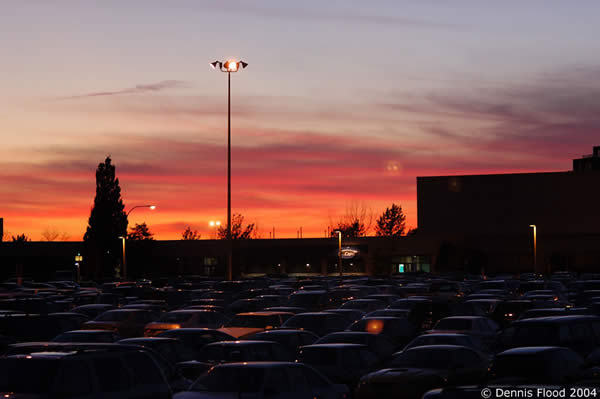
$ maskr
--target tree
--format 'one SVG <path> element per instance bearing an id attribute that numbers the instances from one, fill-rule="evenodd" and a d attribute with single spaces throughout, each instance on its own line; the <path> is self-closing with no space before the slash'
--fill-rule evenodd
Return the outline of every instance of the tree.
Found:
<path id="1" fill-rule="evenodd" d="M 125 212 L 118 179 L 115 174 L 115 167 L 111 162 L 111 158 L 107 157 L 104 162 L 99 164 L 96 171 L 96 193 L 87 228 L 84 236 L 84 240 L 94 254 L 97 275 L 102 271 L 111 274 L 115 264 L 120 256 L 119 237 L 127 235 L 127 216 Z"/>
<path id="2" fill-rule="evenodd" d="M 153 233 L 149 229 L 145 222 L 141 224 L 136 223 L 134 227 L 130 228 L 130 232 L 127 236 L 127 239 L 132 240 L 153 240 Z"/>
<path id="3" fill-rule="evenodd" d="M 246 227 L 243 227 L 244 221 L 244 216 L 240 214 L 233 213 L 231 220 L 231 239 L 250 239 L 254 237 L 256 233 L 256 227 L 255 223 L 251 223 L 246 225 Z M 223 226 L 220 226 L 218 230 L 218 237 L 221 239 L 227 239 L 227 225 Z"/>
<path id="4" fill-rule="evenodd" d="M 12 236 L 12 242 L 21 243 L 22 243 L 30 241 L 32 240 L 28 237 L 23 233 L 24 234 L 19 234 L 16 236 Z"/>
<path id="5" fill-rule="evenodd" d="M 201 234 L 196 230 L 192 230 L 190 226 L 187 226 L 183 233 L 182 234 L 182 240 L 200 240 Z"/>
<path id="6" fill-rule="evenodd" d="M 70 238 L 69 237 L 66 233 L 62 232 L 60 232 L 54 228 L 47 227 L 41 234 L 42 238 L 42 241 L 66 241 Z"/>
<path id="7" fill-rule="evenodd" d="M 418 232 L 418 227 L 414 227 L 416 228 L 410 228 L 407 233 L 407 236 L 413 236 L 417 234 Z"/>
<path id="8" fill-rule="evenodd" d="M 382 215 L 378 218 L 375 229 L 376 236 L 387 237 L 400 237 L 405 232 L 405 221 L 406 217 L 403 213 L 401 206 L 397 205 L 393 203 L 391 208 L 386 208 Z"/>
<path id="9" fill-rule="evenodd" d="M 338 230 L 342 232 L 342 236 L 346 238 L 359 237 L 366 236 L 371 227 L 373 216 L 372 210 L 363 202 L 352 201 L 351 203 L 347 204 L 344 216 L 335 223 L 331 223 L 332 227 L 330 235 L 335 238 L 337 235 L 336 231 Z"/>

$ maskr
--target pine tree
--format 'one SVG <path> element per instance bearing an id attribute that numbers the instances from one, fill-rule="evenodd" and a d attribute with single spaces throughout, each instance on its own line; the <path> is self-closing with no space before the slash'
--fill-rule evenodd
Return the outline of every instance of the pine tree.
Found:
<path id="1" fill-rule="evenodd" d="M 187 226 L 187 227 L 182 234 L 182 240 L 200 240 L 201 236 L 201 234 L 196 230 L 192 230 L 190 226 Z"/>
<path id="2" fill-rule="evenodd" d="M 121 190 L 119 184 L 119 180 L 115 174 L 115 167 L 111 162 L 110 157 L 107 157 L 104 163 L 100 163 L 96 171 L 96 195 L 94 201 L 94 205 L 91 211 L 86 232 L 84 236 L 84 241 L 92 246 L 96 253 L 95 255 L 100 264 L 95 265 L 103 270 L 112 270 L 112 267 L 120 255 L 118 250 L 119 244 L 118 238 L 126 235 L 128 222 L 121 196 Z"/>
<path id="3" fill-rule="evenodd" d="M 141 224 L 136 223 L 134 227 L 130 229 L 130 233 L 128 234 L 127 239 L 132 240 L 153 240 L 153 233 L 149 229 L 145 222 Z"/>

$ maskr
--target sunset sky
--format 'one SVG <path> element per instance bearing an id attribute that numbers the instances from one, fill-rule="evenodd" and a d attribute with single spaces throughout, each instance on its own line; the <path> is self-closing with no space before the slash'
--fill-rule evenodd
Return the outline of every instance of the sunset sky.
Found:
<path id="1" fill-rule="evenodd" d="M 126 209 L 151 202 L 157 210 L 137 209 L 130 215 L 130 224 L 146 222 L 157 239 L 179 239 L 187 224 L 209 239 L 209 220 L 226 220 L 226 74 L 211 70 L 209 62 L 231 58 L 247 61 L 250 67 L 232 76 L 232 209 L 257 224 L 264 239 L 275 226 L 276 238 L 293 237 L 302 225 L 304 237 L 323 237 L 329 223 L 338 219 L 349 204 L 363 202 L 377 215 L 393 203 L 403 206 L 409 226 L 416 227 L 416 176 L 569 170 L 572 159 L 591 152 L 594 145 L 600 145 L 600 1 L 562 1 L 301 1 L 102 0 L 3 1 L 0 7 L 0 212 L 6 231 L 40 240 L 45 229 L 66 233 L 71 241 L 83 238 L 95 192 L 95 169 L 109 154 L 116 166 Z"/>

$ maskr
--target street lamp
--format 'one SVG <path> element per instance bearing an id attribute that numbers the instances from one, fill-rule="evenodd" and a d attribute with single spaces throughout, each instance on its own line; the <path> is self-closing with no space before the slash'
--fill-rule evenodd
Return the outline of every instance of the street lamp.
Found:
<path id="1" fill-rule="evenodd" d="M 341 247 L 342 239 L 342 233 L 339 229 L 334 232 L 338 234 L 338 258 L 339 272 L 339 276 L 342 277 L 342 245 Z"/>
<path id="2" fill-rule="evenodd" d="M 139 205 L 132 207 L 126 214 L 126 216 L 130 216 L 129 215 L 134 209 L 141 208 L 151 208 L 149 209 L 153 210 L 157 207 L 154 205 Z"/>
<path id="3" fill-rule="evenodd" d="M 228 245 L 228 280 L 232 280 L 232 248 L 231 225 L 231 73 L 236 72 L 241 69 L 245 69 L 248 65 L 247 62 L 231 60 L 224 61 L 226 62 L 215 61 L 210 64 L 213 69 L 217 69 L 228 74 L 228 108 L 227 131 L 227 238 L 229 242 Z"/>
<path id="4" fill-rule="evenodd" d="M 214 236 L 216 240 L 217 238 L 217 229 L 221 224 L 221 222 L 219 221 L 212 221 L 212 219 L 209 223 L 210 226 L 213 227 L 214 227 Z"/>
<path id="5" fill-rule="evenodd" d="M 126 254 L 126 236 L 119 236 L 118 238 L 122 240 L 122 259 L 123 271 L 122 276 L 123 280 L 125 280 L 127 275 L 127 271 Z"/>
<path id="6" fill-rule="evenodd" d="M 537 229 L 536 225 L 532 224 L 533 225 L 528 226 L 532 228 L 533 236 L 533 268 L 534 274 L 536 273 L 537 269 Z"/>

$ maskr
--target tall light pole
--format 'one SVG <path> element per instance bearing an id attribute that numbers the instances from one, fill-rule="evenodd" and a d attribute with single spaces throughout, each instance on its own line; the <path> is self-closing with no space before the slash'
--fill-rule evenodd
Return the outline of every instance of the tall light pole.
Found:
<path id="1" fill-rule="evenodd" d="M 338 234 L 338 262 L 339 272 L 339 276 L 342 277 L 342 245 L 341 247 L 342 239 L 342 232 L 339 230 L 334 231 Z"/>
<path id="2" fill-rule="evenodd" d="M 122 261 L 123 269 L 122 278 L 125 279 L 127 278 L 127 270 L 126 247 L 126 235 L 124 236 L 119 236 L 118 238 L 122 240 Z M 133 207 L 127 212 L 126 213 L 126 217 L 128 217 L 130 213 L 134 210 L 138 208 L 150 208 L 148 209 L 153 210 L 157 207 L 154 205 L 137 205 Z"/>
<path id="3" fill-rule="evenodd" d="M 231 225 L 231 122 L 231 73 L 246 68 L 248 64 L 242 61 L 228 60 L 224 62 L 215 61 L 210 64 L 213 69 L 217 69 L 228 74 L 228 109 L 227 132 L 227 228 L 228 250 L 228 267 L 227 272 L 228 276 L 228 280 L 232 280 L 232 248 Z"/>
<path id="4" fill-rule="evenodd" d="M 126 252 L 126 237 L 124 236 L 119 236 L 118 238 L 122 240 L 122 258 L 123 272 L 122 277 L 125 281 L 127 275 L 127 271 Z"/>
<path id="5" fill-rule="evenodd" d="M 534 275 L 537 271 L 537 229 L 536 225 L 532 224 L 533 225 L 528 226 L 532 228 L 533 236 L 533 269 Z"/>
<path id="6" fill-rule="evenodd" d="M 221 222 L 219 221 L 212 221 L 212 219 L 209 223 L 210 226 L 213 227 L 214 227 L 214 238 L 217 239 L 217 229 L 221 224 Z"/>

